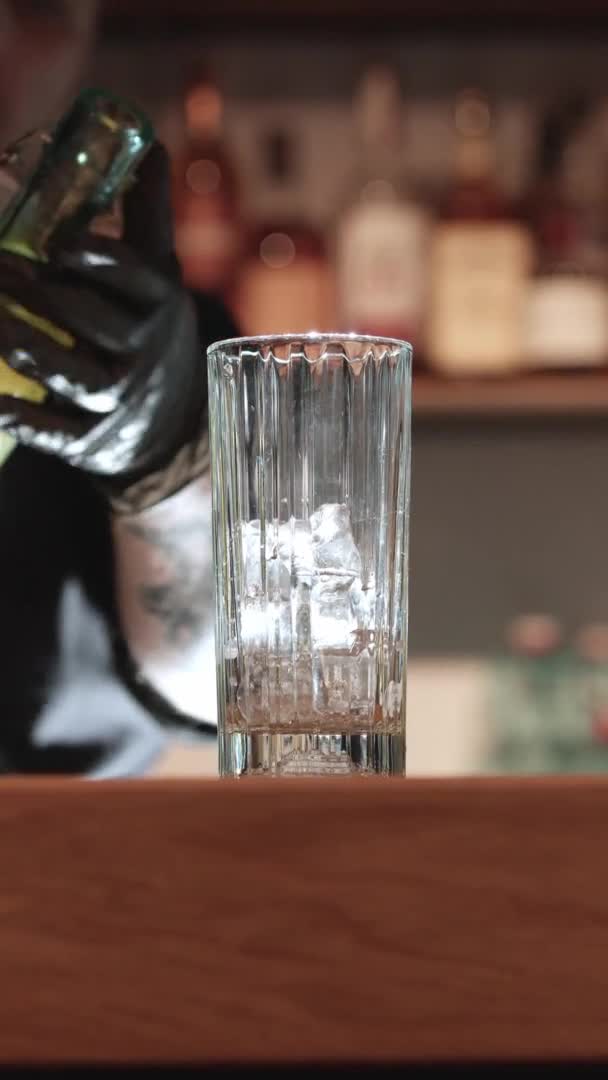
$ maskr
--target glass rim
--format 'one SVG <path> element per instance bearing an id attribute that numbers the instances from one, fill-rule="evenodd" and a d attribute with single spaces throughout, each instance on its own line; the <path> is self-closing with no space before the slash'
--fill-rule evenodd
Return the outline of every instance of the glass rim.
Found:
<path id="1" fill-rule="evenodd" d="M 316 344 L 346 343 L 387 346 L 407 350 L 412 354 L 413 348 L 411 343 L 403 339 L 371 335 L 359 334 L 355 332 L 322 332 L 310 331 L 298 334 L 294 333 L 258 335 L 250 336 L 238 336 L 213 342 L 207 349 L 207 353 L 225 350 L 227 348 L 236 346 L 257 348 L 261 346 L 288 345 L 299 343 Z"/>

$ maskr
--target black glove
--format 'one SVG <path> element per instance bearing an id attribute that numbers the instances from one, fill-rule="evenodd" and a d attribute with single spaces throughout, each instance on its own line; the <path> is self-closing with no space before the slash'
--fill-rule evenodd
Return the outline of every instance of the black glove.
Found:
<path id="1" fill-rule="evenodd" d="M 21 443 L 60 457 L 68 463 L 97 476 L 111 494 L 117 495 L 171 466 L 180 452 L 196 443 L 206 402 L 206 367 L 199 343 L 195 309 L 182 283 L 173 251 L 168 162 L 165 150 L 156 143 L 142 163 L 137 181 L 124 200 L 124 226 L 122 242 L 86 233 L 67 246 L 56 240 L 46 265 L 0 251 L 0 292 L 34 315 L 71 334 L 73 346 L 66 348 L 51 338 L 40 323 L 36 329 L 0 305 L 0 354 L 14 370 L 38 380 L 49 392 L 41 405 L 0 394 L 0 428 Z M 174 475 L 168 487 L 180 487 L 180 476 Z M 161 497 L 170 493 L 165 483 Z"/>

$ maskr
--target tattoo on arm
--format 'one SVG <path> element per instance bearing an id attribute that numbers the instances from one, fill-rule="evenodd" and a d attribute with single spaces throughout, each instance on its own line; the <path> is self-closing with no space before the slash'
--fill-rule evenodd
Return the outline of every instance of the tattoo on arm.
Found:
<path id="1" fill-rule="evenodd" d="M 179 521 L 167 528 L 132 519 L 125 523 L 127 530 L 147 546 L 157 572 L 146 577 L 147 569 L 144 565 L 137 582 L 137 597 L 145 613 L 158 621 L 164 643 L 174 648 L 189 645 L 213 619 L 213 573 L 209 556 L 205 549 L 205 538 L 208 534 L 204 521 L 196 518 Z"/>

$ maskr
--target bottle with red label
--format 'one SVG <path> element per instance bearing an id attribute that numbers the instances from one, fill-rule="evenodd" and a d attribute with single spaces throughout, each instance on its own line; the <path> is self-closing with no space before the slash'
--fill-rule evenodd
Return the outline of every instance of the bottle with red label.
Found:
<path id="1" fill-rule="evenodd" d="M 355 96 L 353 112 L 359 162 L 356 183 L 338 221 L 335 237 L 335 261 L 338 316 L 341 329 L 367 334 L 403 338 L 413 343 L 415 360 L 419 363 L 428 281 L 428 257 L 431 223 L 429 211 L 417 197 L 408 182 L 404 169 L 403 104 L 398 76 L 390 67 L 379 65 L 368 69 Z"/>
<path id="2" fill-rule="evenodd" d="M 186 282 L 191 288 L 220 293 L 231 302 L 242 243 L 242 231 L 239 214 L 239 194 L 236 173 L 223 138 L 223 99 L 219 89 L 207 73 L 200 73 L 189 82 L 184 97 L 186 139 L 181 151 L 175 155 L 173 165 L 173 183 L 176 248 Z"/>

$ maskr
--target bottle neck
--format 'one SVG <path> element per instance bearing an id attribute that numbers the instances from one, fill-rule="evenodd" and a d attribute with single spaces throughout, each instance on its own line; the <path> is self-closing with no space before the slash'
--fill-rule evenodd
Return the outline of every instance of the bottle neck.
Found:
<path id="1" fill-rule="evenodd" d="M 223 119 L 224 105 L 222 96 L 217 88 L 213 84 L 203 82 L 190 90 L 186 95 L 184 103 L 185 123 L 187 136 L 190 141 L 199 143 L 210 142 L 220 142 L 223 134 Z"/>
<path id="2" fill-rule="evenodd" d="M 377 138 L 360 141 L 359 156 L 359 175 L 361 183 L 378 181 L 395 189 L 395 195 L 403 186 L 403 165 L 399 141 L 393 138 L 383 140 Z"/>
<path id="3" fill-rule="evenodd" d="M 220 146 L 222 142 L 222 127 L 218 124 L 187 124 L 186 129 L 186 135 L 188 143 L 194 146 L 198 145 L 203 146 L 209 145 Z"/>
<path id="4" fill-rule="evenodd" d="M 483 93 L 474 89 L 464 91 L 457 97 L 454 110 L 455 141 L 453 182 L 444 209 L 446 216 L 474 220 L 506 219 L 512 216 L 496 180 L 496 156 L 493 115 L 489 102 Z"/>
<path id="5" fill-rule="evenodd" d="M 495 154 L 493 140 L 486 135 L 468 135 L 461 134 L 457 143 L 454 168 L 454 179 L 444 204 L 444 216 L 449 219 L 457 219 L 475 221 L 502 221 L 511 219 L 514 215 L 512 209 L 503 195 L 496 181 Z"/>
<path id="6" fill-rule="evenodd" d="M 403 123 L 403 107 L 397 78 L 391 71 L 380 68 L 372 71 L 368 74 L 354 103 L 354 119 L 360 166 L 359 170 L 364 178 L 382 180 L 397 187 L 402 171 Z"/>
<path id="7" fill-rule="evenodd" d="M 457 144 L 455 160 L 455 174 L 457 182 L 469 184 L 484 183 L 490 183 L 494 179 L 496 164 L 495 148 L 492 139 L 487 135 L 460 135 Z"/>
<path id="8" fill-rule="evenodd" d="M 33 259 L 44 259 L 49 241 L 59 227 L 71 229 L 75 233 L 88 226 L 93 218 L 109 210 L 123 188 L 128 177 L 152 140 L 152 130 L 144 116 L 138 118 L 130 107 L 103 92 L 84 91 L 54 133 L 25 189 L 8 208 L 0 224 L 3 248 Z"/>
<path id="9" fill-rule="evenodd" d="M 302 204 L 302 191 L 299 152 L 299 148 L 289 132 L 281 128 L 266 135 L 260 145 L 261 162 L 266 178 L 269 202 L 269 223 L 290 229 L 305 220 L 305 213 Z"/>

